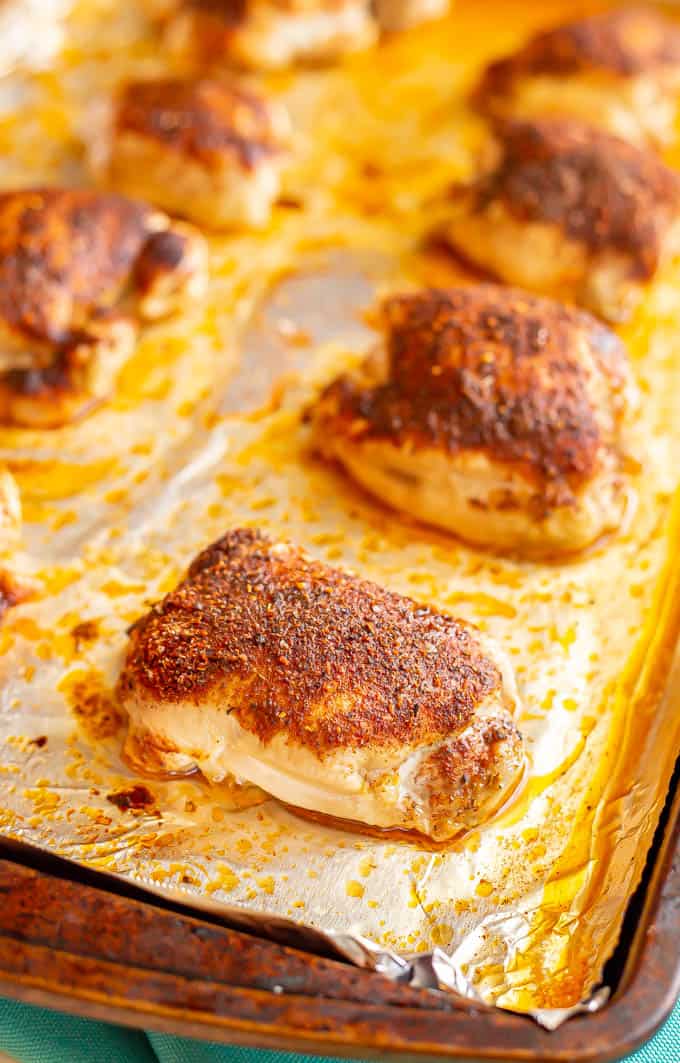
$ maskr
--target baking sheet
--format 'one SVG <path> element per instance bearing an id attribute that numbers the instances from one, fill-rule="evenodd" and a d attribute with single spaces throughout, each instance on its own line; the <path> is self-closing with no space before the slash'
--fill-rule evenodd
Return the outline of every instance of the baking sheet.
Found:
<path id="1" fill-rule="evenodd" d="M 513 44 L 537 19 L 568 12 L 557 3 L 537 14 L 511 2 L 479 12 L 461 0 L 453 21 L 409 35 L 334 71 L 274 80 L 272 88 L 288 97 L 300 135 L 287 183 L 287 201 L 265 233 L 212 239 L 213 279 L 208 301 L 185 320 L 148 329 L 121 376 L 115 401 L 84 423 L 53 433 L 0 431 L 0 456 L 9 460 L 22 488 L 27 520 L 24 555 L 14 563 L 41 588 L 35 600 L 10 612 L 0 632 L 0 823 L 4 834 L 158 890 L 267 922 L 277 918 L 330 933 L 351 958 L 557 1024 L 589 997 L 615 944 L 625 906 L 638 880 L 680 745 L 680 715 L 668 675 L 680 620 L 677 478 L 680 438 L 676 414 L 680 364 L 676 327 L 680 265 L 671 266 L 626 334 L 645 401 L 629 443 L 644 469 L 634 473 L 626 528 L 576 562 L 533 566 L 480 553 L 387 512 L 310 454 L 302 412 L 320 386 L 373 342 L 362 314 L 378 293 L 408 284 L 459 281 L 458 268 L 421 245 L 445 187 L 471 164 L 480 129 L 455 100 L 476 62 Z M 519 723 L 527 739 L 531 763 L 523 791 L 493 822 L 439 851 L 337 830 L 301 819 L 256 791 L 209 787 L 198 779 L 154 781 L 137 777 L 120 758 L 124 724 L 112 695 L 130 623 L 173 586 L 194 554 L 227 528 L 245 523 L 302 543 L 315 555 L 474 621 L 502 642 L 514 659 L 525 707 Z M 21 77 L 4 86 L 5 182 L 81 178 L 90 101 L 130 72 L 155 72 L 166 62 L 133 4 L 80 3 L 69 29 L 72 46 L 51 73 Z"/>

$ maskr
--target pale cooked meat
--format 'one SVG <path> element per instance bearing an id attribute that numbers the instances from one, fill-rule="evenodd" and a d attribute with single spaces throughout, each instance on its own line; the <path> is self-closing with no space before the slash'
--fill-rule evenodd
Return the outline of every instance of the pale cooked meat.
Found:
<path id="1" fill-rule="evenodd" d="M 648 141 L 662 143 L 672 139 L 680 89 L 680 24 L 657 9 L 630 6 L 586 17 L 539 33 L 515 53 L 493 63 L 487 68 L 476 94 L 477 103 L 486 111 L 496 115 L 531 117 L 551 115 L 570 115 L 599 125 L 622 138 L 638 143 Z"/>
<path id="2" fill-rule="evenodd" d="M 183 772 L 196 767 L 215 782 L 230 775 L 255 784 L 291 806 L 377 827 L 414 830 L 440 841 L 481 822 L 505 801 L 516 783 L 523 764 L 523 742 L 511 718 L 518 701 L 511 669 L 503 653 L 473 626 L 305 556 L 299 548 L 272 540 L 251 529 L 232 531 L 199 555 L 178 587 L 135 625 L 117 691 L 130 719 L 128 745 L 137 761 L 156 771 Z"/>
<path id="3" fill-rule="evenodd" d="M 202 295 L 207 279 L 207 247 L 198 232 L 141 203 L 88 189 L 36 188 L 0 193 L 0 422 L 39 428 L 55 427 L 78 417 L 109 394 L 119 367 L 133 349 L 139 319 L 155 319 L 174 312 Z"/>
<path id="4" fill-rule="evenodd" d="M 123 88 L 114 110 L 107 178 L 118 189 L 210 227 L 263 226 L 269 219 L 273 203 L 279 191 L 281 165 L 285 158 L 289 131 L 288 115 L 282 105 L 270 100 L 255 88 L 236 81 L 165 79 L 129 83 Z"/>
<path id="5" fill-rule="evenodd" d="M 624 345 L 609 329 L 584 312 L 524 292 L 493 285 L 466 287 L 389 297 L 382 306 L 383 343 L 357 370 L 342 375 L 326 387 L 311 412 L 315 446 L 322 455 L 339 461 L 360 484 L 396 509 L 496 551 L 511 550 L 534 555 L 578 551 L 620 523 L 624 509 L 621 439 L 625 414 L 634 396 Z"/>
<path id="6" fill-rule="evenodd" d="M 202 63 L 231 65 L 248 69 L 281 69 L 297 63 L 327 61 L 372 44 L 376 37 L 376 26 L 367 0 L 179 0 L 166 17 L 166 33 L 169 45 L 174 50 L 192 55 Z"/>
<path id="7" fill-rule="evenodd" d="M 498 126 L 489 167 L 473 184 L 453 192 L 450 218 L 443 224 L 441 236 L 463 257 L 503 281 L 580 303 L 609 320 L 623 320 L 630 316 L 660 268 L 677 253 L 680 246 L 680 178 L 648 149 L 641 149 L 590 126 L 572 120 L 555 118 L 532 121 L 501 121 Z"/>
<path id="8" fill-rule="evenodd" d="M 381 29 L 390 32 L 397 32 L 411 28 L 419 24 L 443 17 L 449 9 L 449 0 L 374 0 L 375 15 Z"/>

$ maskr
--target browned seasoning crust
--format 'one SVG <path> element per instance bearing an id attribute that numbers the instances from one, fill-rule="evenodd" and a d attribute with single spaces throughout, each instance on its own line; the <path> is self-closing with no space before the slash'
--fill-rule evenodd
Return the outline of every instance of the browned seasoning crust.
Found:
<path id="1" fill-rule="evenodd" d="M 247 685 L 224 711 L 234 711 L 240 725 L 267 743 L 279 733 L 322 756 L 338 749 L 379 745 L 427 743 L 450 735 L 469 722 L 480 703 L 502 686 L 498 667 L 485 655 L 473 629 L 440 612 L 307 557 L 298 547 L 276 545 L 255 530 L 232 530 L 195 559 L 184 581 L 133 628 L 127 659 L 119 685 L 120 698 L 149 697 L 154 701 L 214 701 L 233 680 Z"/>
<path id="2" fill-rule="evenodd" d="M 626 386 L 626 351 L 617 336 L 587 313 L 517 290 L 491 284 L 389 297 L 382 306 L 388 364 L 385 381 L 365 388 L 354 373 L 338 378 L 322 394 L 319 405 L 321 429 L 348 435 L 354 440 L 377 439 L 400 445 L 441 448 L 454 455 L 463 451 L 482 451 L 497 461 L 517 465 L 554 495 L 553 502 L 593 474 L 601 447 L 611 445 L 589 394 L 588 368 L 578 350 L 584 338 L 592 347 L 597 368 L 607 378 L 615 395 Z"/>
<path id="3" fill-rule="evenodd" d="M 431 816 L 435 822 L 444 820 L 450 815 L 451 793 L 451 780 L 456 780 L 456 793 L 458 814 L 472 812 L 479 807 L 482 790 L 491 791 L 499 786 L 504 764 L 498 759 L 498 743 L 516 740 L 516 728 L 510 719 L 497 716 L 480 722 L 478 727 L 470 729 L 452 741 L 441 745 L 430 753 L 422 762 L 415 780 L 418 787 L 425 788 L 430 795 Z"/>
<path id="4" fill-rule="evenodd" d="M 507 93 L 518 79 L 539 75 L 569 75 L 597 70 L 626 78 L 654 72 L 680 63 L 680 26 L 673 20 L 650 8 L 631 6 L 594 15 L 546 30 L 531 38 L 525 46 L 513 54 L 488 65 L 477 93 L 479 104 Z"/>
<path id="5" fill-rule="evenodd" d="M 640 149 L 608 133 L 567 118 L 552 118 L 531 121 L 505 120 L 497 124 L 500 159 L 497 167 L 474 186 L 472 210 L 483 211 L 492 201 L 501 201 L 510 213 L 519 221 L 557 224 L 568 237 L 585 245 L 593 253 L 612 251 L 629 257 L 631 278 L 649 279 L 659 267 L 666 228 L 680 212 L 680 178 L 649 150 Z"/>
<path id="6" fill-rule="evenodd" d="M 164 147 L 182 154 L 192 156 L 208 166 L 220 163 L 225 155 L 235 158 L 244 169 L 253 169 L 261 159 L 280 153 L 281 145 L 273 125 L 270 108 L 266 99 L 242 85 L 211 80 L 165 79 L 154 81 L 128 83 L 122 92 L 116 116 L 116 129 L 118 134 L 130 132 L 157 139 Z"/>

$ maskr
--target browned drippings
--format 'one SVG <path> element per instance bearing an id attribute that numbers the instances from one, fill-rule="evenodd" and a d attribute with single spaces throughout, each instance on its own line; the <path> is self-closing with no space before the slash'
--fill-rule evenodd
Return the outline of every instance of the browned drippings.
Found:
<path id="1" fill-rule="evenodd" d="M 71 635 L 76 645 L 76 649 L 80 649 L 82 642 L 89 642 L 95 640 L 99 634 L 98 624 L 96 620 L 85 620 L 75 625 L 71 630 Z"/>
<path id="2" fill-rule="evenodd" d="M 155 799 L 153 795 L 146 786 L 137 784 L 130 788 L 112 793 L 106 795 L 106 799 L 117 807 L 120 811 L 135 811 L 142 810 L 149 811 L 155 806 Z"/>
<path id="3" fill-rule="evenodd" d="M 67 698 L 69 705 L 83 732 L 91 739 L 98 740 L 112 737 L 118 733 L 124 721 L 124 715 L 111 690 L 105 684 L 99 670 L 92 669 L 86 672 L 78 671 L 75 676 L 66 676 L 60 685 Z"/>

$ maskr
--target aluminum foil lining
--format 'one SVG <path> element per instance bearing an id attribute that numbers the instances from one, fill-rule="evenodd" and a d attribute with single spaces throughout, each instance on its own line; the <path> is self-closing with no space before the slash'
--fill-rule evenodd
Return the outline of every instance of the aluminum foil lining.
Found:
<path id="1" fill-rule="evenodd" d="M 321 386 L 375 342 L 362 314 L 379 293 L 408 285 L 460 282 L 462 273 L 422 243 L 437 208 L 433 197 L 469 165 L 477 128 L 472 118 L 449 106 L 452 88 L 488 55 L 513 41 L 481 30 L 475 6 L 459 0 L 456 17 L 328 73 L 306 72 L 283 86 L 299 136 L 282 206 L 264 233 L 211 237 L 212 279 L 208 300 L 183 318 L 147 329 L 119 379 L 114 401 L 80 424 L 50 434 L 1 429 L 0 452 L 19 480 L 25 509 L 24 551 L 8 563 L 37 590 L 34 598 L 8 613 L 0 630 L 0 825 L 5 836 L 235 921 L 309 945 L 321 938 L 352 961 L 409 984 L 449 991 L 475 1003 L 522 1011 L 552 1029 L 575 1011 L 596 1009 L 607 999 L 601 972 L 616 943 L 626 905 L 639 879 L 680 745 L 680 722 L 669 672 L 678 629 L 678 503 L 673 501 L 680 448 L 674 398 L 680 390 L 677 314 L 680 268 L 671 268 L 626 336 L 646 399 L 630 445 L 645 471 L 634 473 L 626 528 L 588 554 L 561 565 L 530 564 L 480 553 L 386 511 L 311 454 L 302 412 Z M 522 791 L 494 820 L 438 850 L 308 822 L 252 788 L 210 787 L 199 779 L 153 780 L 136 776 L 120 757 L 125 725 L 112 693 L 131 624 L 174 585 L 195 553 L 230 528 L 244 523 L 303 544 L 314 555 L 476 622 L 502 643 L 515 663 L 525 709 L 519 724 L 527 739 L 531 765 Z M 134 5 L 82 2 L 68 27 L 71 44 L 48 76 L 8 78 L 0 98 L 10 151 L 3 160 L 5 184 L 84 179 L 82 145 L 90 102 L 125 77 L 172 68 Z M 511 29 L 518 38 L 541 19 L 532 4 Z M 456 68 L 454 44 L 464 23 L 471 43 Z"/>

